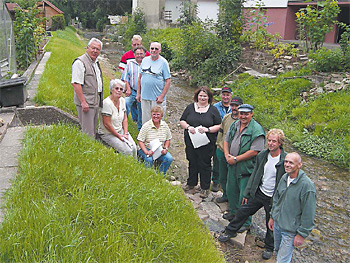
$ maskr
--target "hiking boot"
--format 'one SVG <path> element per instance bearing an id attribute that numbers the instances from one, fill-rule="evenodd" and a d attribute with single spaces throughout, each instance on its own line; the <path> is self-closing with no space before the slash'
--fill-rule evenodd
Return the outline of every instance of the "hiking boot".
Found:
<path id="1" fill-rule="evenodd" d="M 214 182 L 213 182 L 211 187 L 211 191 L 216 192 L 218 192 L 220 188 L 219 184 L 218 184 Z"/>
<path id="2" fill-rule="evenodd" d="M 228 201 L 228 199 L 223 197 L 218 197 L 217 199 L 216 197 L 216 202 L 219 203 L 223 203 Z"/>
<path id="3" fill-rule="evenodd" d="M 223 218 L 229 221 L 231 221 L 234 217 L 236 215 L 233 215 L 229 213 L 225 213 L 223 216 Z"/>
<path id="4" fill-rule="evenodd" d="M 235 234 L 230 234 L 225 233 L 221 234 L 218 238 L 218 241 L 221 242 L 226 242 L 230 240 L 230 238 L 233 238 L 237 236 L 236 232 Z"/>
<path id="5" fill-rule="evenodd" d="M 208 197 L 210 192 L 210 190 L 209 189 L 205 190 L 202 189 L 200 193 L 200 197 L 203 198 L 203 199 Z"/>
<path id="6" fill-rule="evenodd" d="M 264 260 L 268 260 L 272 257 L 273 253 L 273 251 L 265 250 L 262 255 L 262 257 Z"/>
<path id="7" fill-rule="evenodd" d="M 244 225 L 236 232 L 239 233 L 244 233 L 242 232 L 249 231 L 250 230 L 250 226 L 244 226 Z"/>
<path id="8" fill-rule="evenodd" d="M 184 192 L 185 191 L 189 191 L 195 188 L 193 187 L 195 186 L 186 185 L 183 187 Z"/>

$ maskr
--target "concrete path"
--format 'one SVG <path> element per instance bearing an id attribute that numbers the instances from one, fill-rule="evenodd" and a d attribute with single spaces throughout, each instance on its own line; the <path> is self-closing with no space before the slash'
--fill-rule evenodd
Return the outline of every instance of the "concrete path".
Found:
<path id="1" fill-rule="evenodd" d="M 0 108 L 0 119 L 2 119 L 4 124 L 0 128 L 0 207 L 2 207 L 4 200 L 4 193 L 11 187 L 11 182 L 17 174 L 18 162 L 18 155 L 22 147 L 22 141 L 26 127 L 20 126 L 15 116 L 16 108 L 14 107 L 7 108 Z M 35 70 L 34 74 L 29 83 L 26 85 L 28 93 L 28 100 L 25 104 L 25 106 L 33 105 L 32 99 L 34 98 L 40 78 L 43 72 L 47 61 L 51 54 L 51 52 L 45 53 L 40 62 L 33 66 Z M 5 211 L 0 208 L 0 224 L 3 220 Z M 33 74 L 28 73 L 29 76 Z"/>

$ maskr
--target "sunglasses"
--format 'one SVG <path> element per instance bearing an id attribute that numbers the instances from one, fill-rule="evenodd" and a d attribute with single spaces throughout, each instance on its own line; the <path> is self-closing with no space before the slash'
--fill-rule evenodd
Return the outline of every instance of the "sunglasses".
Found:
<path id="1" fill-rule="evenodd" d="M 149 49 L 153 50 L 157 50 L 158 52 L 159 48 L 155 47 L 152 47 Z"/>
<path id="2" fill-rule="evenodd" d="M 123 91 L 123 88 L 119 87 L 116 87 L 115 90 L 118 90 Z"/>

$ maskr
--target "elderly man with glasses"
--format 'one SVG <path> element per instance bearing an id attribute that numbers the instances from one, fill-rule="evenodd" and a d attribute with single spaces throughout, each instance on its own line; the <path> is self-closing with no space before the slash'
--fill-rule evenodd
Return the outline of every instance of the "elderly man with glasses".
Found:
<path id="1" fill-rule="evenodd" d="M 144 58 L 141 64 L 141 71 L 139 75 L 138 83 L 137 88 L 137 95 L 136 99 L 141 102 L 142 116 L 142 125 L 146 122 L 151 119 L 151 108 L 157 105 L 162 107 L 165 114 L 166 110 L 166 95 L 169 89 L 170 85 L 171 77 L 170 72 L 169 65 L 166 59 L 160 55 L 161 51 L 161 44 L 157 42 L 152 42 L 150 45 L 150 50 L 151 56 Z"/>

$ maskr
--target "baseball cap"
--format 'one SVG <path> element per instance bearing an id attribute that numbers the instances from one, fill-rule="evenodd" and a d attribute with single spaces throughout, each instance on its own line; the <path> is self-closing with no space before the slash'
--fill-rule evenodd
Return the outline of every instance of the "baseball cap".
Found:
<path id="1" fill-rule="evenodd" d="M 254 109 L 253 106 L 252 106 L 249 104 L 243 104 L 239 106 L 238 109 L 239 112 L 250 112 Z"/>
<path id="2" fill-rule="evenodd" d="M 230 103 L 232 106 L 232 104 L 241 105 L 243 104 L 243 102 L 242 98 L 241 98 L 237 96 L 236 96 L 234 97 L 233 97 Z"/>
<path id="3" fill-rule="evenodd" d="M 224 92 L 228 92 L 232 93 L 232 89 L 229 87 L 224 87 L 221 89 L 221 93 Z"/>

